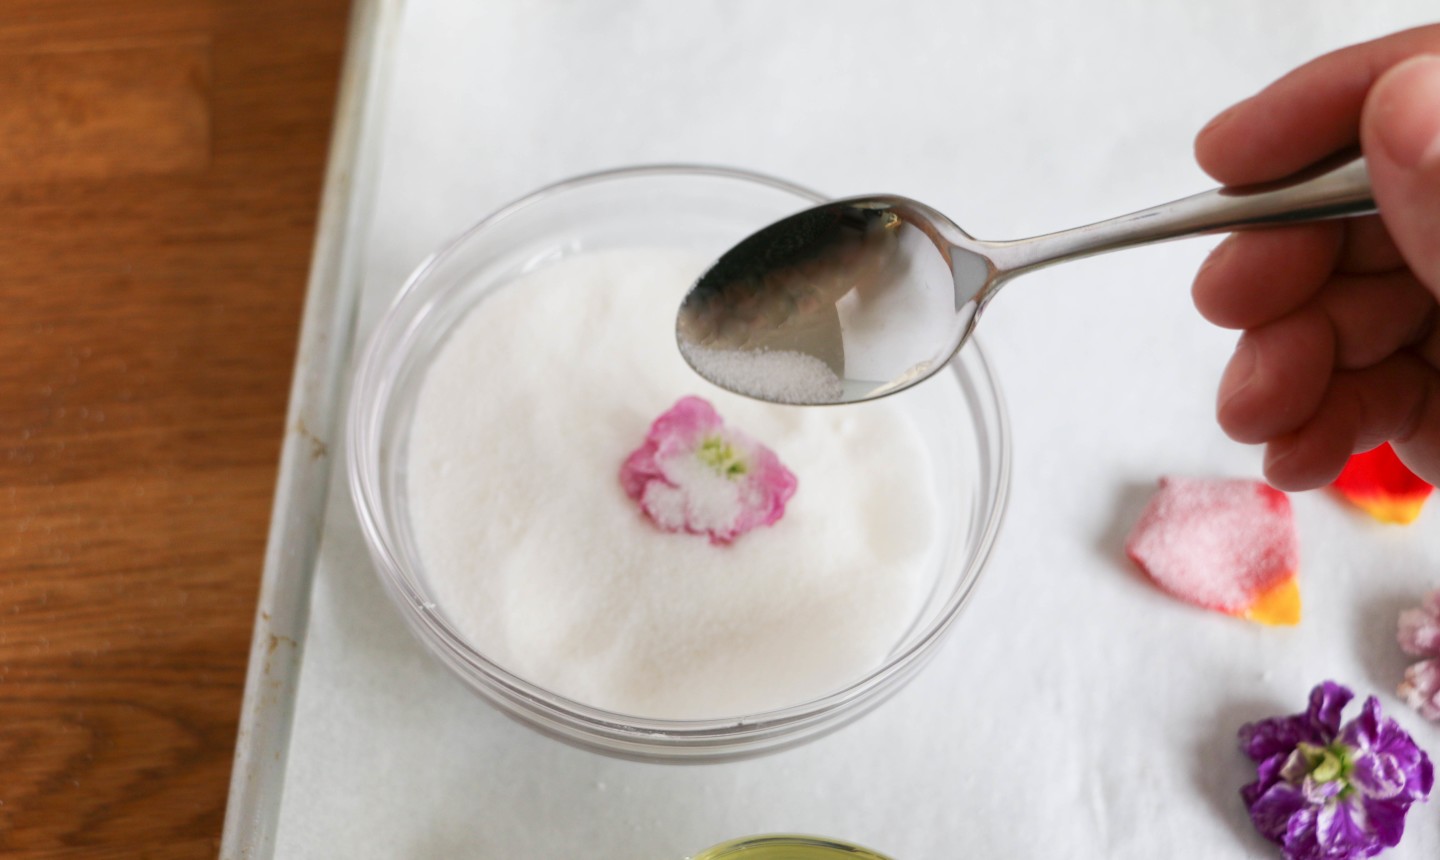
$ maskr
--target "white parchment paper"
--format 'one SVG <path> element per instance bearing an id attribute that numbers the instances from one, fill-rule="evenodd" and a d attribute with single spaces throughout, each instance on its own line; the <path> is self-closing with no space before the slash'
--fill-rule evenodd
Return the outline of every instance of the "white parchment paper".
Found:
<path id="1" fill-rule="evenodd" d="M 1070 264 L 1014 282 L 983 319 L 981 339 L 997 370 L 1013 416 L 1015 469 L 1008 521 L 983 582 L 939 655 L 908 688 L 864 719 L 817 743 L 750 762 L 672 767 L 623 762 L 563 746 L 508 720 L 471 694 L 413 643 L 375 579 L 337 468 L 305 651 L 276 855 L 285 858 L 594 858 L 676 860 L 726 838 L 767 831 L 812 832 L 864 843 L 902 860 L 1279 856 L 1251 830 L 1236 791 L 1251 775 L 1233 740 L 1240 722 L 1299 709 L 1310 686 L 1327 677 L 1375 694 L 1432 754 L 1440 754 L 1440 730 L 1407 710 L 1391 693 L 1407 660 L 1394 645 L 1395 613 L 1440 583 L 1440 501 L 1410 528 L 1382 527 L 1323 492 L 1294 496 L 1302 544 L 1305 621 L 1296 629 L 1267 629 L 1180 605 L 1152 587 L 1124 560 L 1120 546 L 1159 474 L 1258 476 L 1259 452 L 1228 441 L 1212 422 L 1213 391 L 1234 335 L 1208 327 L 1189 306 L 1188 282 L 1212 240 L 1194 240 Z M 1214 112 L 1317 53 L 1440 16 L 1431 0 L 1182 0 L 1058 2 L 580 2 L 576 0 L 412 0 L 404 16 L 386 102 L 380 187 L 365 260 L 361 338 L 413 267 L 442 241 L 534 187 L 594 169 L 650 162 L 711 162 L 767 172 L 838 195 L 888 191 L 925 199 L 981 238 L 1010 238 L 1078 225 L 1210 187 L 1191 159 L 1192 135 Z M 1415 809 L 1397 858 L 1440 857 L 1440 797 Z"/>

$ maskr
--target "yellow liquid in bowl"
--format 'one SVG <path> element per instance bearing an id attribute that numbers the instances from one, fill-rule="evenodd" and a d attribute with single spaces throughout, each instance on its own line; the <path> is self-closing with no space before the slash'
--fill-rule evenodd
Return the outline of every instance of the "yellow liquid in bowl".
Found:
<path id="1" fill-rule="evenodd" d="M 738 839 L 715 846 L 695 856 L 689 860 L 891 860 L 885 856 L 861 847 L 817 837 L 772 835 Z"/>

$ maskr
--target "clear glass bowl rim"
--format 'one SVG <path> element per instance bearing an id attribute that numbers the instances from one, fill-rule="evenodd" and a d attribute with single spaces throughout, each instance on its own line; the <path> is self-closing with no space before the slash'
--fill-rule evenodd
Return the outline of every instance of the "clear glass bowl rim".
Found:
<path id="1" fill-rule="evenodd" d="M 778 736 L 799 733 L 853 711 L 857 715 L 870 697 L 903 678 L 936 646 L 978 582 L 1003 520 L 1010 482 L 1011 433 L 1003 396 L 978 341 L 972 339 L 964 349 L 978 367 L 982 392 L 990 395 L 997 432 L 990 444 L 996 479 L 988 497 L 989 513 L 964 579 L 928 627 L 903 651 L 892 655 L 886 663 L 843 688 L 804 703 L 745 716 L 704 719 L 663 719 L 638 717 L 596 708 L 547 690 L 513 674 L 476 651 L 436 612 L 399 558 L 386 518 L 379 464 L 379 434 L 393 381 L 386 377 L 391 354 L 382 348 L 389 334 L 404 343 L 421 318 L 409 318 L 406 301 L 426 280 L 428 275 L 474 235 L 524 209 L 584 186 L 648 177 L 710 177 L 761 185 L 819 203 L 829 198 L 807 188 L 763 174 L 728 167 L 675 163 L 616 168 L 583 174 L 542 187 L 502 207 L 447 242 L 414 270 L 370 333 L 354 372 L 346 427 L 347 477 L 356 512 L 371 556 L 409 624 L 446 663 L 493 698 L 499 696 L 504 710 L 539 716 L 569 740 L 577 729 L 584 736 L 633 744 L 663 756 L 666 747 L 704 746 L 717 741 L 743 745 L 748 737 L 769 748 Z M 951 361 L 949 371 L 959 377 L 958 357 Z"/>
<path id="2" fill-rule="evenodd" d="M 885 856 L 871 849 L 851 843 L 820 836 L 793 834 L 766 834 L 729 840 L 710 847 L 696 856 L 710 860 L 726 860 L 733 855 L 738 855 L 751 849 L 769 847 L 804 847 L 828 849 L 836 854 L 867 858 L 881 858 Z"/>

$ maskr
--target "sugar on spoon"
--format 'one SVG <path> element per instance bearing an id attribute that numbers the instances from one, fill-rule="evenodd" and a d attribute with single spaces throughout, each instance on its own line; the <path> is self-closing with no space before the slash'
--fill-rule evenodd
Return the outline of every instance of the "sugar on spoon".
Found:
<path id="1" fill-rule="evenodd" d="M 970 337 L 984 308 L 1011 278 L 1053 264 L 1139 245 L 1205 234 L 1366 214 L 1376 211 L 1364 160 L 1351 154 L 1279 181 L 1257 186 L 1220 188 L 1087 226 L 1017 241 L 977 241 L 935 209 L 905 197 L 878 195 L 837 200 L 797 213 L 758 231 L 721 256 L 687 294 L 677 315 L 676 334 L 682 355 L 699 374 L 723 388 L 758 399 L 791 404 L 832 404 L 869 400 L 908 388 L 941 370 Z"/>

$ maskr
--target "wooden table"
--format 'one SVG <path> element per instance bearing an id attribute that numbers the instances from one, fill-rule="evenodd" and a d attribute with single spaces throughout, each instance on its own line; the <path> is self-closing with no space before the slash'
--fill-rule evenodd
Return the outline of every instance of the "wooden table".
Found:
<path id="1" fill-rule="evenodd" d="M 0 13 L 0 535 L 0 857 L 213 857 L 218 847 L 259 574 L 346 20 L 345 0 L 8 0 Z"/>

